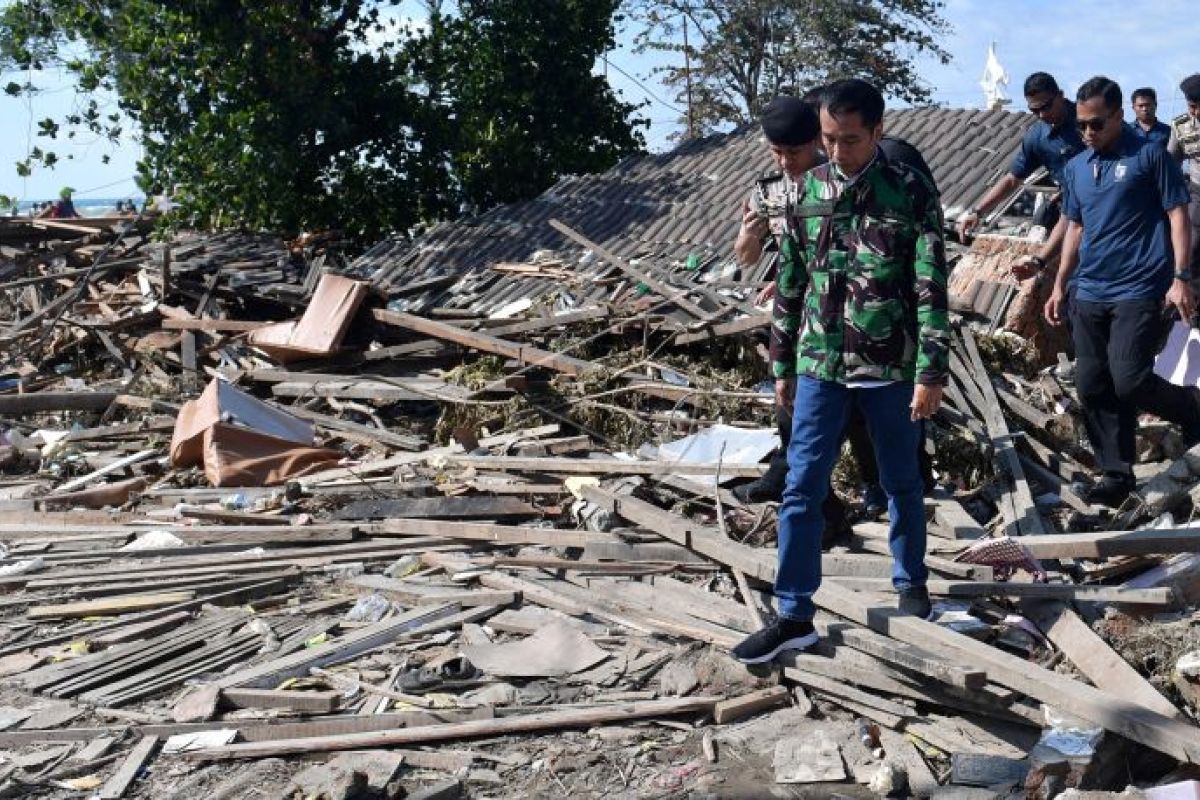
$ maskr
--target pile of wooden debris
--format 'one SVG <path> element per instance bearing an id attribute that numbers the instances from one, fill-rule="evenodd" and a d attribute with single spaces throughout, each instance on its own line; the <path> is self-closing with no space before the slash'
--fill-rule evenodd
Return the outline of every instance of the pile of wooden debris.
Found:
<path id="1" fill-rule="evenodd" d="M 1174 526 L 1200 506 L 1200 454 L 1160 424 L 1143 427 L 1140 493 L 1115 513 L 1088 505 L 1071 486 L 1091 466 L 1068 370 L 1045 351 L 1015 360 L 1012 334 L 958 327 L 948 401 L 932 427 L 939 489 L 928 498 L 934 622 L 896 614 L 884 523 L 855 517 L 853 541 L 824 555 L 819 650 L 753 675 L 728 657 L 728 648 L 770 616 L 775 507 L 741 505 L 728 486 L 758 476 L 774 441 L 757 330 L 765 325 L 754 280 L 715 280 L 721 266 L 669 269 L 634 263 L 587 241 L 593 256 L 501 265 L 504 283 L 550 280 L 557 288 L 485 314 L 428 303 L 429 293 L 487 292 L 478 275 L 406 287 L 371 254 L 348 266 L 333 252 L 241 235 L 187 236 L 162 245 L 128 229 L 61 241 L 44 239 L 4 253 L 5 371 L 0 377 L 0 586 L 0 796 L 203 797 L 765 796 L 788 784 L 814 783 L 828 796 L 1052 797 L 1067 787 L 1120 790 L 1138 783 L 1149 797 L 1175 797 L 1200 763 L 1199 528 Z M 1160 625 L 1171 645 L 1147 646 Z"/>

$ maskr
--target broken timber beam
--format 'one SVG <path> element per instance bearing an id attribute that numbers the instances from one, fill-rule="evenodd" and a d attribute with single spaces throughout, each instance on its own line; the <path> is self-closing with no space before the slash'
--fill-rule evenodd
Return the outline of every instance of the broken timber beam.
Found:
<path id="1" fill-rule="evenodd" d="M 630 521 L 654 531 L 672 541 L 754 578 L 773 584 L 776 569 L 775 555 L 772 551 L 747 547 L 722 536 L 718 530 L 666 512 L 651 504 L 633 497 L 617 495 L 597 487 L 583 486 L 582 491 L 584 498 Z"/>
<path id="2" fill-rule="evenodd" d="M 448 341 L 485 352 L 493 353 L 514 359 L 526 365 L 543 367 L 577 377 L 600 368 L 592 362 L 506 340 L 486 334 L 470 331 L 442 322 L 400 312 L 377 309 L 372 312 L 376 320 L 382 323 L 418 332 L 441 340 Z"/>
<path id="3" fill-rule="evenodd" d="M 758 477 L 765 473 L 767 466 L 762 464 L 739 465 L 729 464 L 622 460 L 613 458 L 605 459 L 538 457 L 481 456 L 461 455 L 452 454 L 437 457 L 440 461 L 457 466 L 493 470 L 508 470 L 564 474 L 685 475 L 715 475 L 719 472 L 724 477 Z"/>
<path id="4" fill-rule="evenodd" d="M 20 394 L 0 395 L 0 414 L 9 415 L 31 414 L 52 411 L 102 411 L 108 408 L 117 397 L 117 393 L 102 391 L 100 392 L 39 392 Z"/>
<path id="5" fill-rule="evenodd" d="M 495 719 L 431 725 L 397 730 L 227 745 L 183 754 L 187 758 L 209 761 L 282 756 L 309 753 L 389 747 L 484 736 L 490 737 L 593 726 L 606 723 L 688 713 L 709 712 L 722 697 L 696 697 L 570 709 Z"/>
<path id="6" fill-rule="evenodd" d="M 1062 583 L 1036 583 L 934 580 L 928 580 L 927 589 L 931 595 L 947 597 L 1000 597 L 1046 599 L 1167 606 L 1175 602 L 1174 592 L 1168 587 L 1157 587 L 1150 589 L 1123 589 L 1119 587 Z M 846 587 L 857 591 L 890 592 L 893 586 L 890 578 L 837 576 L 830 579 Z"/>
<path id="7" fill-rule="evenodd" d="M 1200 527 L 1192 526 L 1172 529 L 1153 529 L 1126 531 L 1104 531 L 1083 533 L 1053 534 L 1021 539 L 1021 543 L 1038 559 L 1079 558 L 1104 558 L 1112 556 L 1120 556 L 1200 552 Z"/>

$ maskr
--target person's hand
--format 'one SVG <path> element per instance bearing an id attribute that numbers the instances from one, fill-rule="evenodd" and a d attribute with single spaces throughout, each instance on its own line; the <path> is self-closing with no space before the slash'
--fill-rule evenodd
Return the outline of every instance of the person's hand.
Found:
<path id="1" fill-rule="evenodd" d="M 1045 265 L 1045 261 L 1040 256 L 1030 255 L 1024 256 L 1011 266 L 1010 271 L 1013 277 L 1020 281 L 1024 281 L 1038 274 Z"/>
<path id="2" fill-rule="evenodd" d="M 768 221 L 756 209 L 752 208 L 749 199 L 744 199 L 742 205 L 742 218 L 741 227 L 743 235 L 759 239 L 766 237 L 769 233 Z"/>
<path id="3" fill-rule="evenodd" d="M 943 390 L 941 385 L 917 384 L 914 388 L 913 398 L 910 405 L 911 413 L 911 419 L 914 421 L 931 418 L 941 405 Z"/>
<path id="4" fill-rule="evenodd" d="M 1195 308 L 1195 298 L 1189 283 L 1181 279 L 1175 279 L 1172 284 L 1165 298 L 1167 303 L 1173 305 L 1179 312 L 1181 320 L 1186 324 L 1190 324 Z"/>
<path id="5" fill-rule="evenodd" d="M 1044 307 L 1044 316 L 1047 322 L 1052 325 L 1057 326 L 1062 324 L 1062 315 L 1065 299 L 1064 291 L 1056 285 L 1053 290 Z"/>
<path id="6" fill-rule="evenodd" d="M 761 306 L 772 300 L 774 298 L 776 285 L 773 280 L 756 295 L 755 302 L 755 306 Z"/>
<path id="7" fill-rule="evenodd" d="M 781 378 L 776 380 L 775 389 L 775 403 L 777 408 L 786 410 L 790 415 L 793 411 L 795 394 L 795 378 Z"/>
<path id="8" fill-rule="evenodd" d="M 957 229 L 960 239 L 965 240 L 979 224 L 980 220 L 980 216 L 978 212 L 969 209 L 959 216 Z"/>

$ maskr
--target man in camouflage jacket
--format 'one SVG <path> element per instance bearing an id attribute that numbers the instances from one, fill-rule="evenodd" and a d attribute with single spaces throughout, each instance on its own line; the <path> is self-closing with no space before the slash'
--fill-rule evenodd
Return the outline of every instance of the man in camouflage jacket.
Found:
<path id="1" fill-rule="evenodd" d="M 779 515 L 779 560 L 775 588 L 780 618 L 738 645 L 733 654 L 746 664 L 772 661 L 782 650 L 811 648 L 816 642 L 813 596 L 820 584 L 821 509 L 851 404 L 862 410 L 875 446 L 882 485 L 888 496 L 894 585 L 900 596 L 900 610 L 924 617 L 930 614 L 924 559 L 926 533 L 918 450 L 922 422 L 937 410 L 948 374 L 949 338 L 942 211 L 930 180 L 909 167 L 887 158 L 877 147 L 882 133 L 883 98 L 873 86 L 858 79 L 833 83 L 823 95 L 820 114 L 823 144 L 831 162 L 807 173 L 780 250 L 771 345 L 778 403 L 794 407 L 788 481 Z"/>

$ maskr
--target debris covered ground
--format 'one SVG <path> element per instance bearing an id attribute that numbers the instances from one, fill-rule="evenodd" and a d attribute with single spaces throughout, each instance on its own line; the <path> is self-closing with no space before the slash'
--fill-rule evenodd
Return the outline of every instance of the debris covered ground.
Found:
<path id="1" fill-rule="evenodd" d="M 4 360 L 0 386 L 0 585 L 0 796 L 23 797 L 763 797 L 1052 797 L 1069 788 L 1154 797 L 1195 777 L 1200 757 L 1200 532 L 1185 526 L 1200 498 L 1200 449 L 1185 451 L 1176 430 L 1148 419 L 1140 432 L 1139 494 L 1115 512 L 1088 505 L 1071 486 L 1091 465 L 1066 361 L 1026 328 L 1038 286 L 1000 290 L 994 261 L 1025 252 L 1012 240 L 982 238 L 957 266 L 959 320 L 947 403 L 930 430 L 939 487 L 927 500 L 935 623 L 895 615 L 884 521 L 854 516 L 853 536 L 825 554 L 820 650 L 753 673 L 729 659 L 728 648 L 770 615 L 775 506 L 741 504 L 728 488 L 762 473 L 774 440 L 756 297 L 763 273 L 736 274 L 720 257 L 630 260 L 558 223 L 565 247 L 464 274 L 407 279 L 388 243 L 348 262 L 332 237 L 295 242 L 231 232 L 156 239 L 139 220 L 110 226 L 10 223 L 0 238 Z M 854 466 L 838 471 L 837 487 L 856 510 Z"/>

